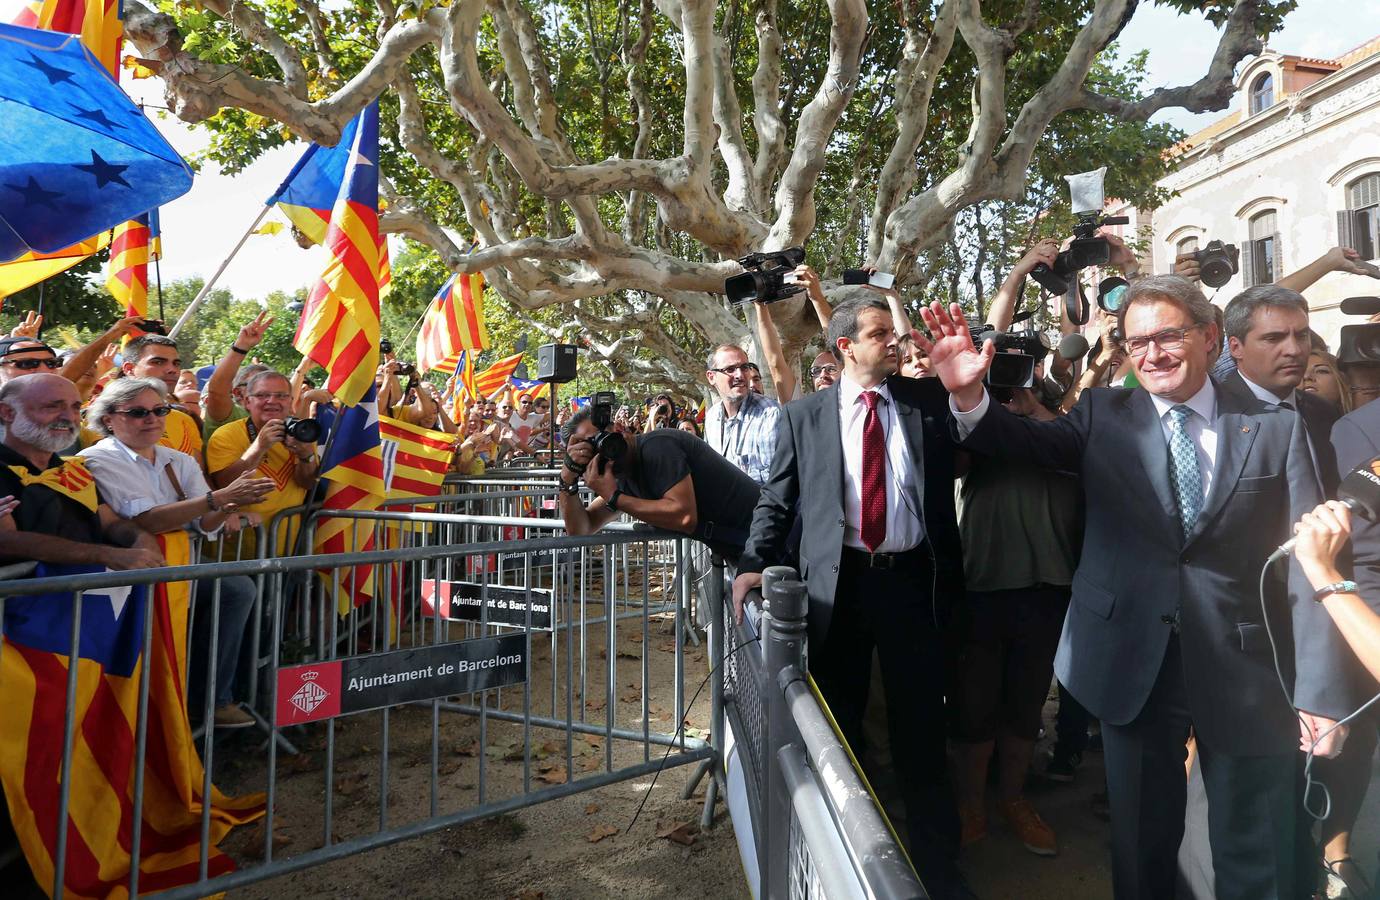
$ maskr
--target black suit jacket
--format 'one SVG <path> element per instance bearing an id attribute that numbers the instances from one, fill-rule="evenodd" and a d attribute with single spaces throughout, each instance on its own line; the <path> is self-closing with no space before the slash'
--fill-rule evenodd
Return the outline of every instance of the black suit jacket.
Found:
<path id="1" fill-rule="evenodd" d="M 1335 455 L 1331 448 L 1332 429 L 1342 414 L 1333 404 L 1313 394 L 1302 391 L 1296 391 L 1298 414 L 1303 418 L 1305 429 L 1312 446 L 1324 495 L 1329 498 L 1334 497 L 1339 481 L 1338 467 Z M 1251 391 L 1238 370 L 1234 370 L 1219 382 L 1219 387 L 1237 397 L 1240 401 L 1249 405 L 1258 399 Z"/>
<path id="2" fill-rule="evenodd" d="M 837 585 L 845 522 L 844 470 L 837 384 L 784 406 L 778 421 L 776 450 L 771 471 L 754 513 L 751 533 L 739 565 L 739 572 L 761 572 L 765 567 L 785 563 L 786 539 L 798 512 L 801 518 L 800 567 L 808 589 L 810 605 L 808 620 L 810 637 L 817 642 L 827 636 Z M 947 394 L 937 379 L 911 379 L 897 375 L 887 381 L 916 470 L 914 481 L 920 496 L 912 497 L 938 564 L 933 585 L 917 586 L 916 602 L 934 603 L 935 620 L 943 619 L 945 602 L 962 591 L 962 564 L 953 494 L 955 444 L 948 427 Z"/>
<path id="3" fill-rule="evenodd" d="M 1214 750 L 1234 754 L 1285 753 L 1298 746 L 1298 726 L 1276 676 L 1257 585 L 1264 560 L 1290 535 L 1291 523 L 1319 502 L 1318 484 L 1299 415 L 1217 390 L 1216 457 L 1209 493 L 1191 534 L 1184 539 L 1170 483 L 1167 441 L 1153 401 L 1145 390 L 1099 389 L 1086 391 L 1071 414 L 1049 423 L 1015 417 L 995 403 L 962 445 L 987 454 L 1025 457 L 1043 466 L 1082 473 L 1087 527 L 1056 663 L 1057 676 L 1096 717 L 1116 725 L 1128 724 L 1141 712 L 1160 670 L 1172 628 L 1163 620 L 1178 613 L 1185 679 L 1195 730 Z M 1285 679 L 1302 710 L 1337 717 L 1350 711 L 1354 693 L 1340 663 L 1344 642 L 1294 566 L 1288 592 L 1279 567 L 1272 571 L 1270 617 Z"/>
<path id="4" fill-rule="evenodd" d="M 1332 430 L 1332 442 L 1338 467 L 1344 473 L 1367 464 L 1380 455 L 1380 403 L 1371 402 L 1339 419 Z M 1380 523 L 1368 522 L 1358 516 L 1352 516 L 1352 555 L 1354 566 L 1354 577 L 1360 588 L 1360 594 L 1372 607 L 1380 611 Z"/>

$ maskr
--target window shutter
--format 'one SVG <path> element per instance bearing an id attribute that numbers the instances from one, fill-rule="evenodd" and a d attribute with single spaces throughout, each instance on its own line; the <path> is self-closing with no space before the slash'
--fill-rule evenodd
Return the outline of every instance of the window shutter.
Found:
<path id="1" fill-rule="evenodd" d="M 1254 273 L 1255 251 L 1255 241 L 1247 240 L 1242 244 L 1240 255 L 1240 268 L 1244 287 L 1254 286 L 1256 282 Z"/>
<path id="2" fill-rule="evenodd" d="M 1270 274 L 1272 283 L 1277 283 L 1283 276 L 1284 272 L 1282 243 L 1280 233 L 1276 230 L 1273 234 L 1273 268 Z"/>
<path id="3" fill-rule="evenodd" d="M 1353 218 L 1351 210 L 1342 210 L 1337 212 L 1337 231 L 1338 237 L 1337 246 L 1348 248 L 1354 248 Z"/>

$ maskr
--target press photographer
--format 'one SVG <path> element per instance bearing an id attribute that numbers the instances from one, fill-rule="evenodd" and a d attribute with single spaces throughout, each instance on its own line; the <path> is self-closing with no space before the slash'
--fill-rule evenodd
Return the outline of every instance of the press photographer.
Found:
<path id="1" fill-rule="evenodd" d="M 691 433 L 666 427 L 643 434 L 621 434 L 612 430 L 613 395 L 603 391 L 594 397 L 590 408 L 574 414 L 564 428 L 568 449 L 560 474 L 559 506 L 568 534 L 593 534 L 622 512 L 651 526 L 694 536 L 735 564 L 742 551 L 759 494 L 758 485 Z M 597 497 L 588 505 L 580 503 L 578 493 L 581 479 Z"/>

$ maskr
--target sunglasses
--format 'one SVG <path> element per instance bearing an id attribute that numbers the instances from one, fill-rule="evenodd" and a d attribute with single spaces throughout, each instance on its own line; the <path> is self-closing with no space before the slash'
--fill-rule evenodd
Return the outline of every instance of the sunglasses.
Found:
<path id="1" fill-rule="evenodd" d="M 170 414 L 172 407 L 168 405 L 161 405 L 151 408 L 135 407 L 124 410 L 113 410 L 114 413 L 136 419 L 143 419 L 151 415 L 161 418 L 168 416 Z"/>
<path id="2" fill-rule="evenodd" d="M 2 362 L 5 365 L 9 365 L 21 370 L 30 371 L 35 370 L 42 366 L 51 369 L 57 369 L 63 367 L 63 362 L 55 357 L 49 357 L 51 358 L 10 360 Z"/>

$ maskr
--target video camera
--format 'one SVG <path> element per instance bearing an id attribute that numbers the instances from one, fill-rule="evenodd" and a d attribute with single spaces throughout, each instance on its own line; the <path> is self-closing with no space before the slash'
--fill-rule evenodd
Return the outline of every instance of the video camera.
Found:
<path id="1" fill-rule="evenodd" d="M 732 303 L 739 304 L 751 302 L 770 303 L 792 296 L 804 290 L 803 286 L 794 283 L 794 269 L 803 263 L 806 254 L 802 247 L 791 247 L 776 251 L 751 253 L 737 260 L 746 271 L 728 278 L 724 282 L 725 294 Z"/>
<path id="2" fill-rule="evenodd" d="M 627 442 L 623 435 L 610 429 L 613 421 L 613 413 L 616 402 L 616 395 L 610 391 L 599 391 L 592 395 L 590 407 L 590 420 L 599 430 L 590 440 L 593 449 L 600 457 L 602 462 L 618 462 L 625 456 L 628 448 Z M 604 469 L 601 463 L 601 474 Z"/>
<path id="3" fill-rule="evenodd" d="M 1380 323 L 1366 322 L 1366 323 L 1342 326 L 1337 357 L 1340 365 L 1380 365 Z M 1371 296 L 1367 297 L 1350 297 L 1343 300 L 1340 306 L 1342 314 L 1372 316 L 1380 312 L 1380 297 Z"/>
<path id="4" fill-rule="evenodd" d="M 983 382 L 991 395 L 1000 402 L 1008 402 L 1012 389 L 1036 387 L 1035 365 L 1047 355 L 1049 347 L 1043 334 L 1030 332 L 1016 333 L 998 332 L 989 325 L 969 327 L 974 345 L 978 347 L 986 340 L 995 343 L 996 354 Z"/>
<path id="5" fill-rule="evenodd" d="M 1106 239 L 1096 235 L 1097 230 L 1104 225 L 1129 225 L 1129 218 L 1122 216 L 1104 216 L 1101 212 L 1104 206 L 1103 177 L 1107 168 L 1103 167 L 1096 170 L 1065 177 L 1070 186 L 1071 206 L 1077 218 L 1073 231 L 1075 236 L 1069 247 L 1059 253 L 1053 266 L 1042 263 L 1035 265 L 1029 276 L 1053 295 L 1065 295 L 1078 271 L 1087 267 L 1105 265 L 1109 260 L 1110 246 Z"/>

